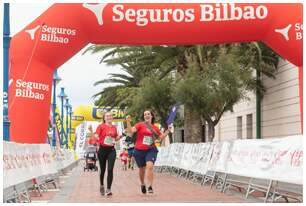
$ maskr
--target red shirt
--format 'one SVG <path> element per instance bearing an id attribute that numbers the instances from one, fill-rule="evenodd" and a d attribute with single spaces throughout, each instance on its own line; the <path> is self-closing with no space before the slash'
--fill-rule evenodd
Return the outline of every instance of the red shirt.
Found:
<path id="1" fill-rule="evenodd" d="M 127 160 L 128 154 L 128 152 L 123 152 L 120 154 L 121 160 Z"/>
<path id="2" fill-rule="evenodd" d="M 137 130 L 137 135 L 135 144 L 135 148 L 139 150 L 146 150 L 150 149 L 150 143 L 153 143 L 154 141 L 153 134 L 150 130 L 146 125 L 144 122 L 140 122 L 135 125 L 135 127 Z M 154 129 L 154 130 L 157 134 L 159 137 L 161 134 L 159 128 L 154 125 L 152 125 L 152 129 Z"/>
<path id="3" fill-rule="evenodd" d="M 98 143 L 96 139 L 94 137 L 90 137 L 88 141 L 88 144 L 93 145 Z"/>
<path id="4" fill-rule="evenodd" d="M 118 135 L 116 126 L 113 125 L 111 126 L 104 124 L 100 124 L 97 128 L 95 133 L 98 134 L 99 138 L 99 144 L 106 147 L 113 147 L 115 144 L 115 139 Z"/>

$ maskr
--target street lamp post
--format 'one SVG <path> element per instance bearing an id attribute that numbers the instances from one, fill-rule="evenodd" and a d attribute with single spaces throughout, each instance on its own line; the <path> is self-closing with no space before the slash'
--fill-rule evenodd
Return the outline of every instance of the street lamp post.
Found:
<path id="1" fill-rule="evenodd" d="M 61 90 L 59 95 L 58 96 L 61 100 L 61 127 L 60 136 L 62 141 L 63 141 L 65 134 L 64 134 L 65 132 L 63 127 L 63 123 L 64 111 L 63 112 L 64 108 L 63 110 L 64 104 L 64 100 L 67 96 L 64 91 L 64 87 L 61 87 Z"/>
<path id="2" fill-rule="evenodd" d="M 68 148 L 68 133 L 69 135 L 68 121 L 69 107 L 70 107 L 69 100 L 70 99 L 66 98 L 66 102 L 64 106 L 66 110 L 66 138 L 65 145 L 66 143 L 66 148 Z"/>
<path id="3" fill-rule="evenodd" d="M 70 103 L 69 108 L 69 114 L 70 118 L 69 129 L 69 137 L 71 143 L 71 139 L 72 127 L 72 117 L 73 111 L 72 110 L 72 106 Z"/>
<path id="4" fill-rule="evenodd" d="M 9 114 L 8 107 L 8 97 L 9 77 L 9 58 L 10 36 L 10 24 L 9 3 L 4 3 L 4 7 L 3 34 L 3 140 L 5 141 L 9 141 L 10 139 L 10 132 L 9 134 L 10 127 L 10 123 L 8 115 Z"/>
<path id="5" fill-rule="evenodd" d="M 53 131 L 52 146 L 56 147 L 56 85 L 60 82 L 61 78 L 58 76 L 57 71 L 56 69 L 55 72 L 53 74 L 53 101 L 52 105 L 53 121 L 53 126 L 52 124 Z"/>

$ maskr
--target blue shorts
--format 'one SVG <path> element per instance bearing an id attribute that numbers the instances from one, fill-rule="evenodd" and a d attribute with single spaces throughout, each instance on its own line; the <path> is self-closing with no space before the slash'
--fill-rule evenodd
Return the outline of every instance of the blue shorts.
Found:
<path id="1" fill-rule="evenodd" d="M 132 157 L 134 152 L 134 148 L 130 148 L 129 147 L 128 152 L 129 157 Z"/>
<path id="2" fill-rule="evenodd" d="M 146 166 L 146 162 L 150 161 L 154 163 L 156 160 L 157 155 L 158 151 L 156 147 L 154 147 L 147 150 L 140 150 L 134 149 L 134 156 L 136 163 L 139 168 L 141 167 L 145 167 Z"/>

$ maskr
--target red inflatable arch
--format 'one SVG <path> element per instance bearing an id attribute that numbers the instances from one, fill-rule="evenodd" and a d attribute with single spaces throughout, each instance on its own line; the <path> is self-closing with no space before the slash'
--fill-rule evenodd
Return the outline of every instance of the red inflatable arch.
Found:
<path id="1" fill-rule="evenodd" d="M 157 3 L 149 4 L 145 3 L 127 4 L 85 4 L 55 4 L 25 28 L 12 38 L 10 52 L 10 78 L 11 82 L 9 90 L 9 116 L 11 123 L 11 141 L 23 143 L 44 143 L 49 120 L 52 83 L 52 75 L 54 71 L 83 48 L 90 43 L 101 44 L 150 45 L 212 44 L 238 42 L 263 41 L 281 56 L 300 68 L 300 104 L 302 104 L 302 4 L 222 4 L 163 4 Z"/>

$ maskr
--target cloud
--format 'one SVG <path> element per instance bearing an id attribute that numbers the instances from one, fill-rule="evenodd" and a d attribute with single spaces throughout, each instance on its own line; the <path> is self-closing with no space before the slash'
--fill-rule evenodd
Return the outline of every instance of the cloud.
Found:
<path id="1" fill-rule="evenodd" d="M 93 55 L 89 54 L 82 55 L 84 48 L 72 58 L 67 62 L 59 68 L 58 73 L 62 80 L 58 85 L 58 93 L 61 86 L 65 87 L 65 92 L 70 97 L 71 103 L 74 107 L 83 104 L 93 104 L 92 96 L 97 93 L 103 89 L 102 85 L 97 86 L 93 86 L 94 83 L 99 80 L 108 78 L 108 73 L 123 73 L 118 66 L 113 67 L 107 66 L 103 64 L 99 64 L 99 61 L 102 54 L 97 54 Z"/>

